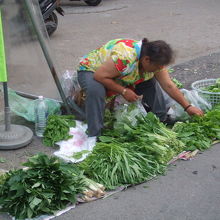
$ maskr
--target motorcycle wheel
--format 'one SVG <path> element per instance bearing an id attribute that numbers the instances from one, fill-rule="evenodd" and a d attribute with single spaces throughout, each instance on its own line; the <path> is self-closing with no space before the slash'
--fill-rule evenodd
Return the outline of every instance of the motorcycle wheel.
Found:
<path id="1" fill-rule="evenodd" d="M 101 3 L 102 0 L 84 0 L 85 3 L 90 6 L 96 6 Z"/>
<path id="2" fill-rule="evenodd" d="M 49 36 L 50 36 L 56 31 L 58 24 L 58 20 L 57 16 L 53 11 L 50 16 L 46 19 L 45 20 L 46 29 Z"/>

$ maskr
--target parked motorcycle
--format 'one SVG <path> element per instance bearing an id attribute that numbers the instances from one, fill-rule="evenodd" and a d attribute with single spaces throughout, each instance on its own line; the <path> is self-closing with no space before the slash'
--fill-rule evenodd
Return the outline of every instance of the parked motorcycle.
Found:
<path id="1" fill-rule="evenodd" d="M 85 3 L 90 6 L 96 6 L 101 3 L 102 0 L 84 0 Z M 79 0 L 69 0 L 72 1 L 81 1 Z"/>
<path id="2" fill-rule="evenodd" d="M 60 0 L 39 0 L 39 2 L 40 8 L 42 13 L 46 28 L 47 31 L 49 36 L 50 36 L 56 31 L 58 24 L 58 19 L 56 13 L 53 11 L 57 11 L 60 15 L 64 16 L 64 12 L 62 8 L 60 6 Z"/>

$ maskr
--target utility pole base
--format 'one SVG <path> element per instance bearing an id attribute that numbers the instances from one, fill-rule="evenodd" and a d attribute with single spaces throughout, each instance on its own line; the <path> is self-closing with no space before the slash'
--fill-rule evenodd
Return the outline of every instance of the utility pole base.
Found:
<path id="1" fill-rule="evenodd" d="M 11 150 L 21 148 L 28 145 L 32 140 L 33 136 L 33 134 L 32 130 L 24 126 L 20 125 L 15 125 L 11 124 L 10 126 L 10 130 L 8 131 L 5 130 L 5 125 L 0 125 L 0 150 Z"/>

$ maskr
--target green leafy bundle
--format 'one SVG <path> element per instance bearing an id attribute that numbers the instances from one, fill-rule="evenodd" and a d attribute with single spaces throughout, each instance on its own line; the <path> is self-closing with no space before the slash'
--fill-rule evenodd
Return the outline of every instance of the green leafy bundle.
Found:
<path id="1" fill-rule="evenodd" d="M 152 155 L 156 161 L 162 164 L 167 164 L 168 160 L 169 161 L 175 156 L 179 153 L 183 151 L 185 146 L 182 142 L 178 140 L 177 135 L 175 132 L 168 128 L 162 123 L 159 120 L 153 113 L 148 113 L 147 116 L 138 118 L 138 125 L 136 129 L 137 132 L 138 130 L 139 135 L 136 135 L 139 143 L 143 144 L 139 144 L 139 148 L 138 149 L 148 155 Z"/>
<path id="2" fill-rule="evenodd" d="M 43 144 L 47 146 L 54 146 L 56 142 L 63 140 L 66 140 L 72 137 L 72 135 L 69 135 L 69 131 L 70 127 L 75 127 L 75 123 L 74 116 L 72 115 L 50 115 L 48 118 L 47 125 L 44 133 Z"/>
<path id="3" fill-rule="evenodd" d="M 147 156 L 153 158 L 153 160 L 161 164 L 165 164 L 184 149 L 184 144 L 177 139 L 177 134 L 173 131 L 168 128 L 162 123 L 159 120 L 153 113 L 148 113 L 145 117 L 141 116 L 136 117 L 137 119 L 137 124 L 133 127 L 129 121 L 124 121 L 124 124 L 113 132 L 111 131 L 105 131 L 105 135 L 117 137 L 117 140 L 122 143 L 128 142 L 132 146 L 134 147 L 134 150 L 139 151 L 143 153 Z"/>
<path id="4" fill-rule="evenodd" d="M 6 176 L 6 172 L 0 169 L 0 185 L 4 183 L 7 175 Z"/>
<path id="5" fill-rule="evenodd" d="M 203 90 L 210 92 L 219 93 L 220 93 L 220 78 L 219 78 L 215 81 L 217 82 L 213 85 L 208 86 L 203 88 Z"/>
<path id="6" fill-rule="evenodd" d="M 105 110 L 104 121 L 104 127 L 107 128 L 111 128 L 109 129 L 113 128 L 114 123 L 116 119 L 115 120 L 114 113 L 112 112 L 108 109 Z"/>
<path id="7" fill-rule="evenodd" d="M 23 164 L 29 168 L 26 170 L 21 169 L 8 172 L 5 181 L 0 187 L 0 202 L 1 210 L 9 213 L 19 219 L 32 218 L 39 215 L 46 214 L 52 214 L 56 211 L 65 208 L 68 203 L 76 203 L 76 194 L 83 191 L 84 185 L 84 178 L 82 172 L 77 167 L 64 163 L 53 157 L 50 158 L 43 154 L 39 154 L 27 160 L 27 162 Z"/>
<path id="8" fill-rule="evenodd" d="M 209 148 L 214 140 L 220 140 L 220 107 L 216 106 L 214 109 L 208 112 L 202 117 L 193 117 L 192 120 L 184 123 L 183 122 L 179 122 L 174 125 L 173 130 L 174 131 L 178 134 L 178 138 L 187 146 L 186 150 L 193 150 L 198 149 L 202 151 Z"/>
<path id="9" fill-rule="evenodd" d="M 191 122 L 179 122 L 174 125 L 173 130 L 174 131 L 177 133 L 178 133 L 178 138 L 185 144 L 186 148 L 186 150 L 190 150 L 192 151 L 198 149 L 202 151 L 209 148 L 211 146 L 212 140 L 209 138 L 207 136 L 204 132 L 205 132 L 203 127 L 197 123 Z"/>
<path id="10" fill-rule="evenodd" d="M 148 160 L 143 153 L 135 151 L 126 147 L 122 146 L 121 143 L 114 142 L 112 143 L 107 143 L 99 142 L 95 147 L 92 152 L 83 162 L 78 165 L 85 170 L 85 174 L 89 176 L 92 179 L 104 185 L 108 189 L 113 189 L 119 186 L 126 184 L 135 184 L 140 183 L 150 178 L 155 175 L 155 169 L 152 161 Z"/>
<path id="11" fill-rule="evenodd" d="M 177 139 L 177 134 L 169 129 L 159 121 L 159 119 L 152 113 L 148 113 L 145 117 L 141 116 L 137 118 L 137 124 L 133 127 L 130 120 L 123 120 L 124 124 L 119 125 L 116 130 L 105 130 L 103 136 L 99 137 L 99 141 L 92 152 L 79 166 L 84 169 L 87 175 L 94 180 L 103 184 L 109 189 L 111 189 L 124 184 L 136 184 L 144 181 L 158 174 L 162 174 L 165 170 L 167 162 L 184 149 L 184 144 Z"/>

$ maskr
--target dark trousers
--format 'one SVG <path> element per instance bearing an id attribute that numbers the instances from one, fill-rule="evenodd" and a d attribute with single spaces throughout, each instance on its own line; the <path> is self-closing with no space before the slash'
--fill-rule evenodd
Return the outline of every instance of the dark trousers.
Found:
<path id="1" fill-rule="evenodd" d="M 81 87 L 85 92 L 86 94 L 85 107 L 86 119 L 88 126 L 88 136 L 100 136 L 103 125 L 105 105 L 106 90 L 104 86 L 93 78 L 93 72 L 85 71 L 78 71 L 78 80 Z M 161 88 L 159 84 L 155 78 L 143 82 L 137 85 L 135 91 L 139 95 L 143 95 L 142 103 L 147 111 L 151 111 L 157 115 L 163 122 L 166 118 L 168 109 L 166 104 L 165 95 L 164 91 Z"/>

